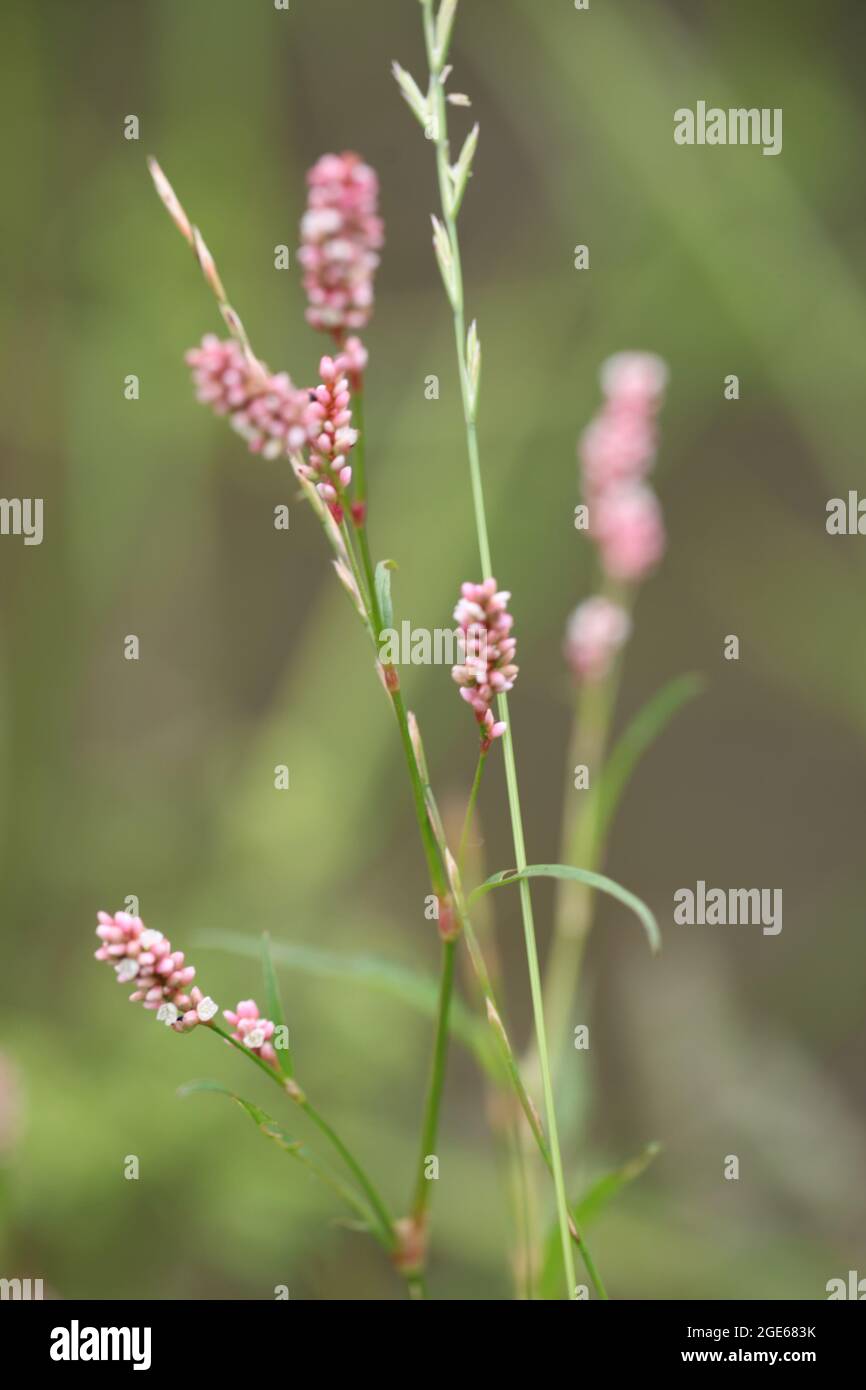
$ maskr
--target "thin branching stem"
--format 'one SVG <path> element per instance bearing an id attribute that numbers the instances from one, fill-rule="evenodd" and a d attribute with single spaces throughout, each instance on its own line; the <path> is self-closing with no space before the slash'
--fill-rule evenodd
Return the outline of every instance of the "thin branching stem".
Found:
<path id="1" fill-rule="evenodd" d="M 431 1183 L 426 1172 L 428 1159 L 434 1156 L 445 1076 L 449 1038 L 449 1016 L 453 989 L 456 940 L 443 941 L 441 971 L 435 1037 L 422 1127 L 413 1206 L 413 1216 L 418 1226 L 422 1227 L 430 1201 Z"/>
<path id="2" fill-rule="evenodd" d="M 429 97 L 433 117 L 432 134 L 434 139 L 443 220 L 450 247 L 450 278 L 456 347 L 464 411 L 471 488 L 482 574 L 485 579 L 491 576 L 492 564 L 484 500 L 476 422 L 476 391 L 470 381 L 467 359 L 463 278 L 456 218 L 453 209 L 453 189 L 448 138 L 446 100 L 442 72 L 445 56 L 437 50 L 433 0 L 422 0 L 425 38 L 430 75 Z M 573 1298 L 576 1280 L 563 1169 L 556 1120 L 545 1025 L 540 969 L 529 887 L 525 879 L 520 881 L 520 897 L 537 1047 L 539 1055 L 565 1275 L 569 1299 Z M 527 862 L 513 742 L 508 718 L 507 697 L 499 697 L 499 716 L 508 724 L 502 740 L 514 850 L 518 871 L 526 867 Z"/>
<path id="3" fill-rule="evenodd" d="M 394 1222 L 381 1196 L 359 1161 L 332 1127 L 308 1100 L 299 1086 L 293 1082 L 287 1083 L 285 1078 L 248 1047 L 239 1042 L 218 1024 L 211 1020 L 206 1026 L 259 1067 L 280 1090 L 297 1104 L 326 1137 L 363 1191 L 376 1217 L 388 1248 L 393 1250 L 396 1244 L 396 1238 Z"/>

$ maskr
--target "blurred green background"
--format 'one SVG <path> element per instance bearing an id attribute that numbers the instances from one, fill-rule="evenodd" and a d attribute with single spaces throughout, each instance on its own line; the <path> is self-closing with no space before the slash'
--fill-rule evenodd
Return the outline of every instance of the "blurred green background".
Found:
<path id="1" fill-rule="evenodd" d="M 362 635 L 284 464 L 260 461 L 193 400 L 182 352 L 220 324 L 207 288 L 153 193 L 143 159 L 154 152 L 207 240 L 261 357 L 309 382 L 325 342 L 306 328 L 295 251 L 306 169 L 322 151 L 358 148 L 380 173 L 387 238 L 369 343 L 368 448 L 373 552 L 397 559 L 396 614 L 428 628 L 447 624 L 460 581 L 478 573 L 449 318 L 429 244 L 433 156 L 388 75 L 392 58 L 423 76 L 416 0 L 292 0 L 288 14 L 264 0 L 85 0 L 75 5 L 9 0 L 3 19 L 2 495 L 45 498 L 44 544 L 0 538 L 0 825 L 3 933 L 0 1099 L 0 1274 L 41 1277 L 58 1297 L 268 1298 L 280 1283 L 296 1298 L 402 1298 L 401 1286 L 374 1245 L 334 1224 L 334 1205 L 218 1097 L 176 1098 L 186 1078 L 217 1075 L 271 1106 L 266 1087 L 202 1031 L 178 1038 L 135 1009 L 92 958 L 94 913 L 138 894 L 143 917 L 195 961 L 201 983 L 224 1007 L 261 990 L 256 962 L 195 944 L 211 928 L 437 969 L 438 942 L 422 911 L 426 882 L 397 740 Z M 860 484 L 864 430 L 863 107 L 861 3 L 602 0 L 463 0 L 451 84 L 471 95 L 481 143 L 462 218 L 470 314 L 478 317 L 485 354 L 481 434 L 496 575 L 513 591 L 521 675 L 512 706 L 531 860 L 556 858 L 571 697 L 559 649 L 566 615 L 593 587 L 590 549 L 573 530 L 576 436 L 598 406 L 597 365 L 617 348 L 652 348 L 672 366 L 657 480 L 671 541 L 666 560 L 640 597 L 617 724 L 673 675 L 701 670 L 710 683 L 643 761 L 616 824 L 607 869 L 655 908 L 666 939 L 658 960 L 617 905 L 601 904 L 576 1017 L 593 1028 L 590 1054 L 575 1053 L 568 1086 L 584 1120 L 567 1156 L 573 1193 L 657 1139 L 664 1153 L 592 1226 L 594 1250 L 615 1298 L 823 1298 L 827 1279 L 866 1267 L 866 1158 L 862 808 L 866 791 L 866 561 L 861 540 L 824 534 L 825 502 Z M 431 1031 L 428 1019 L 360 985 L 281 971 L 299 1073 L 308 1092 L 369 1163 L 396 1211 L 408 1205 Z M 510 1298 L 508 1200 L 476 1065 L 455 1046 L 448 1075 L 430 1283 L 433 1297 Z M 404 670 L 441 798 L 458 806 L 473 772 L 475 730 L 443 667 Z M 784 932 L 673 926 L 673 891 L 696 882 L 784 888 Z M 696 103 L 784 108 L 784 152 L 674 146 L 673 110 Z M 517 895 L 495 899 L 512 1032 L 522 1044 L 531 1027 Z M 512 863 L 499 758 L 480 799 L 489 871 Z M 552 888 L 535 892 L 542 950 L 548 941 Z M 291 531 L 273 530 L 273 506 L 291 504 Z M 726 633 L 741 637 L 739 663 L 721 658 Z M 291 791 L 273 790 L 274 764 L 290 766 Z M 291 246 L 292 269 L 274 270 L 274 245 Z M 728 1153 L 740 1155 L 740 1182 L 721 1178 Z M 723 400 L 726 374 L 740 375 L 741 400 Z M 126 634 L 140 636 L 141 660 L 122 659 Z M 590 246 L 590 270 L 573 270 L 575 244 Z M 141 1180 L 123 1180 L 127 1154 L 140 1156 Z M 124 400 L 126 374 L 140 376 L 141 400 Z M 140 117 L 140 141 L 123 138 L 126 115 Z M 440 376 L 441 399 L 425 400 L 427 375 Z"/>

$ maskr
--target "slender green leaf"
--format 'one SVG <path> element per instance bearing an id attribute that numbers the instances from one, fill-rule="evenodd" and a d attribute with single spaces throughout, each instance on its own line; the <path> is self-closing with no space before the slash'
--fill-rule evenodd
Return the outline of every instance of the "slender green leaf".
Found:
<path id="1" fill-rule="evenodd" d="M 391 593 L 391 571 L 397 568 L 396 562 L 392 560 L 385 560 L 378 563 L 375 570 L 375 588 L 377 601 L 383 629 L 393 628 L 393 607 Z"/>
<path id="2" fill-rule="evenodd" d="M 302 1164 L 335 1193 L 361 1218 L 363 1230 L 384 1243 L 370 1208 L 350 1186 L 337 1177 L 300 1141 L 293 1138 L 265 1111 L 255 1104 L 215 1081 L 204 1079 L 186 1083 L 177 1090 L 180 1097 L 185 1098 L 193 1094 L 206 1092 L 224 1095 L 235 1102 L 251 1119 L 264 1136 L 276 1143 L 278 1147 Z"/>
<path id="3" fill-rule="evenodd" d="M 579 1228 L 593 1220 L 612 1198 L 616 1196 L 622 1188 L 640 1177 L 661 1151 L 661 1144 L 652 1141 L 635 1157 L 618 1168 L 600 1177 L 581 1198 L 573 1209 L 574 1219 Z"/>
<path id="4" fill-rule="evenodd" d="M 373 956 L 349 956 L 303 945 L 276 943 L 271 944 L 271 954 L 274 961 L 285 968 L 320 979 L 345 981 L 351 984 L 361 983 L 407 1005 L 428 1018 L 435 1018 L 438 1000 L 439 980 Z M 491 1055 L 490 1040 L 486 1026 L 469 1012 L 464 1004 L 454 999 L 450 1016 L 451 1031 L 461 1043 L 475 1053 L 481 1063 L 488 1069 Z M 255 938 L 224 930 L 208 929 L 195 934 L 196 944 L 247 957 L 258 957 L 259 947 Z"/>
<path id="5" fill-rule="evenodd" d="M 661 935 L 654 915 L 642 900 L 610 878 L 592 871 L 567 865 L 542 864 L 528 866 L 520 871 L 514 869 L 501 871 L 489 878 L 472 892 L 469 899 L 470 903 L 493 889 L 525 879 L 540 877 L 549 877 L 564 880 L 575 880 L 615 898 L 631 909 L 637 916 L 643 925 L 653 952 L 657 952 L 661 946 Z"/>
<path id="6" fill-rule="evenodd" d="M 654 1142 L 649 1144 L 635 1157 L 616 1169 L 599 1177 L 571 1209 L 571 1213 L 578 1231 L 582 1231 L 623 1188 L 640 1177 L 661 1150 L 661 1146 Z M 549 1231 L 545 1240 L 543 1264 L 538 1283 L 539 1294 L 542 1299 L 556 1299 L 562 1280 L 562 1256 L 558 1227 L 554 1226 Z"/>
<path id="7" fill-rule="evenodd" d="M 273 963 L 269 933 L 263 932 L 261 940 L 261 949 L 266 1011 L 267 1017 L 279 1028 L 286 1028 L 278 980 Z M 281 1047 L 275 1046 L 278 1064 L 283 1075 L 292 1077 L 293 1073 L 293 1065 L 290 1046 Z"/>
<path id="8" fill-rule="evenodd" d="M 596 859 L 605 840 L 621 797 L 640 759 L 660 735 L 678 710 L 706 688 L 706 679 L 696 674 L 686 674 L 674 679 L 655 694 L 642 708 L 625 730 L 606 761 L 596 795 L 598 799 L 596 811 L 595 847 Z"/>

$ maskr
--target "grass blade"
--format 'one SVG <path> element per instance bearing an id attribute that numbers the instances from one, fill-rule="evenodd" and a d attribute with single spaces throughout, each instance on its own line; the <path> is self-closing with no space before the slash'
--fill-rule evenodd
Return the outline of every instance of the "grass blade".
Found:
<path id="1" fill-rule="evenodd" d="M 655 694 L 632 720 L 607 758 L 597 794 L 598 800 L 595 830 L 595 858 L 598 863 L 599 851 L 605 840 L 622 795 L 638 763 L 680 708 L 707 688 L 705 679 L 697 674 L 687 674 L 675 678 Z"/>
<path id="2" fill-rule="evenodd" d="M 661 947 L 661 935 L 654 915 L 642 900 L 610 878 L 592 871 L 567 865 L 541 864 L 531 865 L 520 871 L 513 869 L 501 871 L 489 878 L 472 892 L 469 899 L 469 904 L 493 889 L 525 879 L 540 877 L 548 877 L 563 880 L 574 880 L 605 893 L 621 902 L 632 910 L 641 922 L 648 938 L 651 949 L 655 954 Z"/>
<path id="3" fill-rule="evenodd" d="M 582 1230 L 623 1188 L 640 1177 L 662 1149 L 658 1143 L 650 1143 L 638 1155 L 621 1166 L 601 1176 L 571 1209 L 573 1219 L 578 1230 Z M 555 1226 L 548 1233 L 545 1241 L 543 1265 L 539 1278 L 539 1294 L 542 1299 L 555 1299 L 562 1277 L 562 1263 L 557 1230 Z"/>
<path id="4" fill-rule="evenodd" d="M 352 984 L 361 983 L 414 1009 L 425 1017 L 435 1018 L 438 996 L 438 979 L 373 956 L 350 956 L 304 945 L 275 942 L 271 944 L 271 955 L 274 962 L 290 970 L 323 980 L 342 981 Z M 472 1015 L 459 1000 L 454 1000 L 449 1024 L 454 1037 L 475 1054 L 487 1069 L 490 1063 L 490 1042 L 486 1026 Z M 256 939 L 240 933 L 216 929 L 208 929 L 195 933 L 194 941 L 199 945 L 247 957 L 258 957 L 260 948 Z"/>

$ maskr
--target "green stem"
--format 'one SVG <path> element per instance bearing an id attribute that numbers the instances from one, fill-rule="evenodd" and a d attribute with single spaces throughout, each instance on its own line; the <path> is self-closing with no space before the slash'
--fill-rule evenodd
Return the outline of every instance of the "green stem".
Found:
<path id="1" fill-rule="evenodd" d="M 452 210 L 450 165 L 445 94 L 441 74 L 441 61 L 436 54 L 432 0 L 423 0 L 425 40 L 431 76 L 430 91 L 433 107 L 438 177 L 443 217 L 450 244 L 453 267 L 453 302 L 455 335 L 464 412 L 472 496 L 483 578 L 489 578 L 492 570 L 475 417 L 475 407 L 467 370 L 463 277 L 456 223 Z M 576 1281 L 563 1168 L 558 1136 L 546 1035 L 539 963 L 529 887 L 525 879 L 520 881 L 520 897 L 537 1046 L 540 1062 L 563 1258 L 569 1299 L 573 1298 Z M 507 697 L 499 697 L 499 715 L 508 725 L 502 739 L 514 850 L 518 871 L 527 865 L 513 744 L 508 716 Z"/>
<path id="2" fill-rule="evenodd" d="M 374 579 L 366 577 L 366 569 L 359 568 L 352 531 L 345 517 L 339 526 L 341 531 L 349 560 L 351 572 L 367 612 L 368 625 L 372 623 L 374 606 L 373 598 L 374 592 Z M 369 630 L 374 642 L 378 647 L 379 633 L 370 626 Z"/>
<path id="3" fill-rule="evenodd" d="M 519 1245 L 518 1259 L 522 1266 L 522 1272 L 525 1283 L 523 1294 L 527 1301 L 533 1301 L 534 1257 L 530 1218 L 526 1152 L 516 1125 L 512 1123 L 508 1125 L 507 1146 L 508 1162 L 512 1180 L 512 1194 Z"/>
<path id="4" fill-rule="evenodd" d="M 391 693 L 392 702 L 397 720 L 412 785 L 416 816 L 427 860 L 432 887 L 437 896 L 445 896 L 448 891 L 447 873 L 437 841 L 432 829 L 427 808 L 423 784 L 418 767 L 408 723 L 408 718 L 402 692 L 399 688 Z"/>
<path id="5" fill-rule="evenodd" d="M 589 768 L 593 789 L 600 779 L 602 761 L 611 723 L 614 703 L 614 681 L 610 677 L 601 684 L 585 686 L 581 693 L 569 750 L 566 797 L 562 834 L 563 862 L 576 864 L 591 870 L 597 868 L 597 799 L 594 789 L 586 793 L 576 792 L 573 785 L 573 768 L 579 761 Z M 570 1020 L 577 992 L 581 961 L 592 920 L 594 895 L 586 885 L 570 882 L 557 885 L 554 933 L 546 965 L 544 980 L 554 1067 L 558 1073 L 565 1052 Z"/>
<path id="6" fill-rule="evenodd" d="M 401 689 L 399 685 L 389 690 L 412 787 L 414 807 L 433 889 L 438 896 L 444 895 L 448 889 L 448 877 L 441 851 L 431 826 L 424 787 L 410 733 L 407 712 Z M 378 654 L 383 622 L 376 593 L 374 577 L 366 543 L 366 530 L 360 527 L 358 533 L 363 558 L 366 549 L 367 559 L 365 565 L 368 576 L 366 587 L 360 578 L 348 523 L 344 520 L 341 528 L 349 555 L 355 581 L 368 607 L 368 614 L 374 645 Z"/>
<path id="7" fill-rule="evenodd" d="M 444 1084 L 448 1046 L 448 1022 L 453 989 L 456 940 L 443 941 L 442 962 L 435 1039 L 422 1130 L 413 1209 L 413 1217 L 421 1226 L 429 1203 L 430 1181 L 425 1174 L 427 1158 L 434 1153 L 437 1136 L 439 1115 Z"/>
<path id="8" fill-rule="evenodd" d="M 561 833 L 561 861 L 594 870 L 599 868 L 603 853 L 598 834 L 599 789 L 616 703 L 623 660 L 618 659 L 602 682 L 584 684 L 580 690 L 569 747 Z M 559 1072 L 566 1049 L 571 1011 L 578 992 L 583 955 L 593 919 L 595 896 L 587 886 L 571 881 L 557 884 L 553 936 L 544 974 L 544 996 L 548 1009 L 554 1071 Z M 604 584 L 602 594 L 630 612 L 633 602 L 633 593 L 619 585 Z M 575 792 L 572 772 L 579 763 L 589 768 L 591 784 L 587 793 Z"/>
<path id="9" fill-rule="evenodd" d="M 473 782 L 468 801 L 458 851 L 458 873 L 462 881 L 465 852 L 474 813 L 487 756 L 487 750 L 480 752 Z"/>
<path id="10" fill-rule="evenodd" d="M 389 1248 L 394 1249 L 396 1242 L 393 1220 L 378 1192 L 359 1163 L 335 1131 L 305 1097 L 298 1101 L 299 1106 L 319 1129 L 339 1154 L 362 1188 L 378 1220 L 383 1231 L 388 1237 Z"/>
<path id="11" fill-rule="evenodd" d="M 592 1258 L 591 1254 L 582 1236 L 578 1235 L 575 1239 L 590 1278 L 600 1299 L 608 1302 L 608 1295 L 604 1284 Z"/>
<path id="12" fill-rule="evenodd" d="M 455 942 L 443 943 L 439 1004 L 430 1075 L 422 1123 L 421 1150 L 414 1202 L 414 1218 L 422 1226 L 431 1194 L 425 1174 L 425 1157 L 435 1149 L 450 1034 L 449 1019 L 453 987 Z M 432 826 L 424 782 L 409 728 L 408 715 L 400 686 L 388 684 L 411 782 L 415 812 L 433 890 L 440 899 L 449 894 L 449 877 L 441 848 Z M 374 569 L 367 536 L 366 517 L 355 525 L 366 585 L 355 579 L 362 594 L 366 591 L 368 613 L 378 656 L 383 620 L 376 590 Z M 366 505 L 365 435 L 362 391 L 354 395 L 355 424 L 359 431 L 355 454 L 355 496 L 358 503 Z M 426 1293 L 422 1272 L 418 1268 L 407 1275 L 411 1297 L 423 1299 Z M 348 527 L 344 522 L 344 535 L 353 567 L 357 563 Z"/>
<path id="13" fill-rule="evenodd" d="M 367 497 L 366 474 L 366 436 L 364 420 L 364 398 L 362 388 L 354 391 L 352 403 L 354 427 L 358 430 L 358 438 L 353 453 L 353 474 L 355 482 L 355 501 L 362 509 L 361 519 L 355 522 L 355 530 L 357 535 L 362 564 L 366 578 L 368 590 L 373 600 L 371 607 L 375 617 L 375 579 L 366 526 L 366 507 Z"/>
<path id="14" fill-rule="evenodd" d="M 365 1194 L 380 1225 L 387 1248 L 394 1250 L 396 1243 L 394 1223 L 383 1200 L 362 1166 L 338 1135 L 306 1098 L 299 1087 L 286 1085 L 285 1079 L 253 1051 L 239 1042 L 219 1025 L 211 1021 L 206 1026 L 258 1066 L 283 1093 L 293 1099 L 325 1136 L 337 1152 Z"/>

